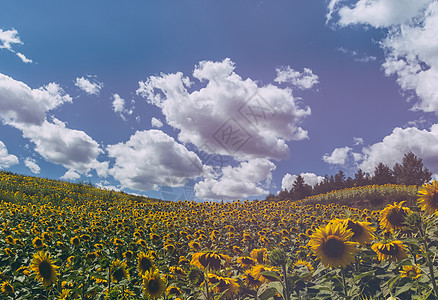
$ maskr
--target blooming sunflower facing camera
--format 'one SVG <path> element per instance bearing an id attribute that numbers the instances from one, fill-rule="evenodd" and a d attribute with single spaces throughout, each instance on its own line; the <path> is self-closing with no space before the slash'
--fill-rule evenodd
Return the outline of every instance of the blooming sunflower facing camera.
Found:
<path id="1" fill-rule="evenodd" d="M 351 241 L 356 242 L 357 242 L 362 246 L 366 246 L 374 237 L 373 233 L 375 230 L 375 228 L 369 226 L 372 224 L 368 222 L 362 222 L 356 221 L 349 219 L 337 219 L 330 222 L 334 224 L 339 224 L 339 223 L 343 224 L 346 228 L 347 230 L 351 230 L 353 233 L 352 238 L 351 236 Z"/>
<path id="2" fill-rule="evenodd" d="M 144 272 L 146 273 L 142 276 L 143 278 L 143 289 L 145 296 L 149 299 L 154 299 L 158 298 L 166 291 L 164 279 L 160 276 L 158 268 L 154 270 Z"/>
<path id="3" fill-rule="evenodd" d="M 57 277 L 58 273 L 57 272 L 58 266 L 54 265 L 50 258 L 50 254 L 43 251 L 40 251 L 34 255 L 31 264 L 30 269 L 34 272 L 36 276 L 35 278 L 42 281 L 44 286 L 48 286 L 57 281 Z"/>
<path id="4" fill-rule="evenodd" d="M 381 211 L 379 216 L 380 226 L 382 230 L 387 230 L 393 232 L 400 229 L 404 226 L 406 226 L 404 223 L 407 216 L 411 211 L 408 207 L 401 207 L 405 201 L 400 201 L 402 202 L 396 203 L 395 201 L 393 205 L 389 204 Z"/>
<path id="5" fill-rule="evenodd" d="M 436 213 L 438 210 L 438 181 L 434 180 L 431 185 L 427 183 L 421 187 L 418 191 L 418 203 L 421 209 L 431 214 Z"/>
<path id="6" fill-rule="evenodd" d="M 351 242 L 351 238 L 354 233 L 346 228 L 343 224 L 337 224 L 329 223 L 327 226 L 318 228 L 312 235 L 308 244 L 316 256 L 321 259 L 321 262 L 324 266 L 332 268 L 340 267 L 344 267 L 350 264 L 354 261 L 354 255 L 358 250 L 356 242 Z"/>
<path id="7" fill-rule="evenodd" d="M 408 278 L 412 280 L 417 279 L 421 276 L 421 270 L 417 267 L 413 265 L 409 265 L 407 266 L 403 266 L 403 270 L 400 271 L 401 274 L 400 277 L 404 277 Z"/>
<path id="8" fill-rule="evenodd" d="M 380 242 L 375 244 L 371 247 L 372 249 L 378 256 L 379 261 L 383 261 L 387 260 L 391 262 L 396 262 L 401 260 L 407 257 L 406 251 L 406 247 L 401 241 L 395 240 L 397 241 L 393 241 L 384 243 L 380 243 Z"/>

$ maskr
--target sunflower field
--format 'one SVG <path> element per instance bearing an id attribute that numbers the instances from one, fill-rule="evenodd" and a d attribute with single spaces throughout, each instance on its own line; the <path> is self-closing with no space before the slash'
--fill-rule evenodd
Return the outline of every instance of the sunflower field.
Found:
<path id="1" fill-rule="evenodd" d="M 167 202 L 96 188 L 90 185 L 70 183 L 0 172 L 0 221 L 2 225 L 0 236 L 0 299 L 204 299 L 253 299 L 257 300 L 328 299 L 438 299 L 438 289 L 436 284 L 438 233 L 437 229 L 438 183 L 426 184 L 417 191 L 417 203 L 394 202 L 379 210 L 353 208 L 346 205 L 284 201 L 277 202 L 237 200 L 225 203 L 184 201 Z"/>

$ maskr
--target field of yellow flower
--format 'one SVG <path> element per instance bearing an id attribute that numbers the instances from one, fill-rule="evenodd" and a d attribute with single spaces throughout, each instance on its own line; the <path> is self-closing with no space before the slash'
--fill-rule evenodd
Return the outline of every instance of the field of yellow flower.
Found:
<path id="1" fill-rule="evenodd" d="M 69 183 L 0 172 L 0 221 L 2 225 L 0 236 L 0 299 L 255 299 L 259 300 L 324 299 L 422 299 L 438 299 L 435 277 L 437 266 L 435 259 L 438 243 L 436 212 L 438 208 L 438 183 L 423 186 L 418 192 L 418 203 L 410 206 L 403 202 L 393 203 L 380 210 L 359 209 L 333 203 L 329 204 L 285 201 L 278 202 L 260 201 L 235 201 L 227 203 L 165 202 L 97 188 L 90 185 Z"/>

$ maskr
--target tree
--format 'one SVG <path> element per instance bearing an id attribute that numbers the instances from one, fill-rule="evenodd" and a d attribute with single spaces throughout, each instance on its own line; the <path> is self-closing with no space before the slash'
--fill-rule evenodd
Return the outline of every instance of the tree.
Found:
<path id="1" fill-rule="evenodd" d="M 298 175 L 294 181 L 293 186 L 291 191 L 292 197 L 295 200 L 303 199 L 311 195 L 312 191 L 312 187 L 309 185 L 305 183 L 304 178 L 300 175 Z"/>
<path id="2" fill-rule="evenodd" d="M 367 174 L 362 171 L 362 169 L 358 169 L 358 170 L 354 176 L 354 182 L 356 186 L 362 186 L 366 185 L 370 183 L 367 177 Z"/>
<path id="3" fill-rule="evenodd" d="M 382 163 L 379 163 L 375 168 L 373 180 L 373 183 L 376 184 L 381 185 L 390 183 L 391 184 L 396 183 L 393 172 L 388 166 Z"/>
<path id="4" fill-rule="evenodd" d="M 410 151 L 403 156 L 402 164 L 396 163 L 393 168 L 394 175 L 397 183 L 407 185 L 415 185 L 419 186 L 425 183 L 430 181 L 432 173 L 425 167 L 423 167 L 422 159 L 417 157 L 414 153 Z"/>

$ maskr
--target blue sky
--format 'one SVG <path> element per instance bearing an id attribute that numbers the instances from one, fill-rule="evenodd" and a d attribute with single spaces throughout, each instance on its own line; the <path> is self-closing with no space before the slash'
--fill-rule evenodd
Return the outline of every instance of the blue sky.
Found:
<path id="1" fill-rule="evenodd" d="M 422 158 L 426 166 L 438 177 L 438 91 L 438 2 L 429 0 L 317 1 L 194 1 L 92 1 L 58 2 L 3 1 L 0 13 L 0 169 L 28 175 L 67 180 L 91 182 L 96 185 L 171 200 L 182 199 L 209 200 L 258 198 L 290 188 L 297 175 L 301 173 L 309 184 L 315 184 L 326 174 L 330 175 L 342 170 L 351 177 L 359 168 L 372 174 L 379 161 L 391 167 L 409 150 Z"/>

